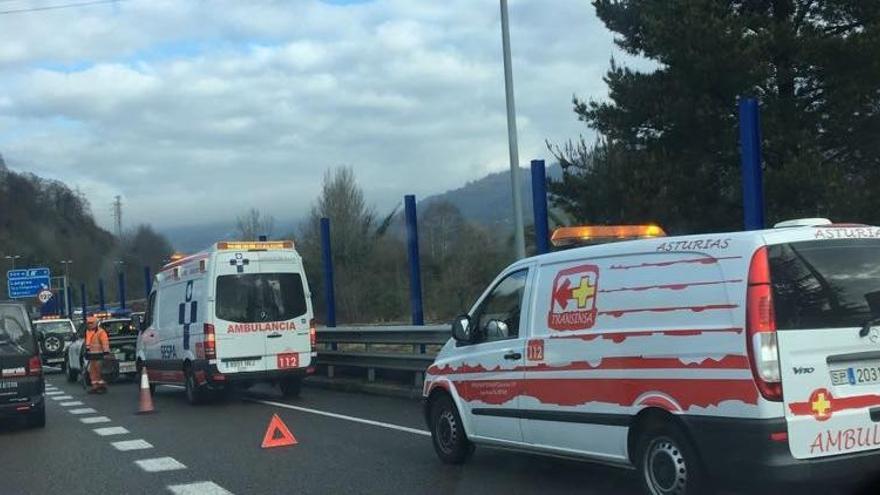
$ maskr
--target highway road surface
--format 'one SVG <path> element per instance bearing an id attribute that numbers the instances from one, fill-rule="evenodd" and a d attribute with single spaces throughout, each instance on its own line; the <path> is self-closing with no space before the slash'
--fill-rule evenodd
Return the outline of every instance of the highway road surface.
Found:
<path id="1" fill-rule="evenodd" d="M 286 400 L 269 388 L 198 407 L 187 405 L 181 389 L 160 386 L 154 397 L 157 414 L 136 416 L 138 387 L 132 383 L 113 384 L 107 396 L 87 395 L 79 385 L 66 383 L 63 375 L 54 374 L 47 377 L 48 426 L 40 431 L 11 427 L 0 429 L 0 493 L 7 494 L 191 494 L 262 494 L 266 493 L 349 494 L 375 493 L 412 494 L 638 494 L 631 471 L 480 447 L 466 466 L 445 466 L 435 457 L 418 401 L 305 388 L 300 398 Z M 260 445 L 273 414 L 278 414 L 298 440 L 296 445 L 263 450 Z"/>

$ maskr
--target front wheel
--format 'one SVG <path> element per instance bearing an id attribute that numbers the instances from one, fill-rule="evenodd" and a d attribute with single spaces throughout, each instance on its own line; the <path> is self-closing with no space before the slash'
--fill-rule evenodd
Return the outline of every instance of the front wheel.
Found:
<path id="1" fill-rule="evenodd" d="M 433 401 L 430 412 L 431 422 L 430 426 L 433 445 L 438 456 L 445 464 L 463 464 L 474 451 L 474 445 L 467 439 L 460 416 L 451 398 L 444 394 Z"/>
<path id="2" fill-rule="evenodd" d="M 78 376 L 77 371 L 72 368 L 69 363 L 69 356 L 65 361 L 65 369 L 67 382 L 72 383 L 76 382 Z"/>
<path id="3" fill-rule="evenodd" d="M 651 495 L 703 495 L 711 492 L 707 485 L 704 470 L 695 449 L 679 429 L 670 424 L 650 428 L 641 435 L 637 446 L 638 460 L 637 466 L 641 484 L 645 493 Z"/>

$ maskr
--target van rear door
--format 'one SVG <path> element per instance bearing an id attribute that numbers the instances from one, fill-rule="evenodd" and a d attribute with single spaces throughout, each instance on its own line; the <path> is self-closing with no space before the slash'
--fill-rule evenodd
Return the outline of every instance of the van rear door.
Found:
<path id="1" fill-rule="evenodd" d="M 216 254 L 215 309 L 214 320 L 218 369 L 221 373 L 258 372 L 266 370 L 266 364 L 264 360 L 265 348 L 264 336 L 256 329 L 257 313 L 252 289 L 254 277 L 258 275 L 260 271 L 257 253 L 228 251 Z"/>
<path id="2" fill-rule="evenodd" d="M 261 276 L 255 281 L 256 286 L 262 294 L 262 312 L 259 316 L 266 319 L 273 328 L 265 332 L 265 355 L 266 369 L 270 371 L 306 367 L 310 365 L 311 348 L 309 331 L 311 314 L 307 293 L 306 279 L 300 263 L 292 259 L 290 252 L 270 252 L 260 253 Z"/>
<path id="3" fill-rule="evenodd" d="M 798 460 L 880 448 L 880 319 L 880 239 L 836 239 L 793 242 L 768 246 L 768 253 L 785 410 L 791 454 Z"/>
<path id="4" fill-rule="evenodd" d="M 36 342 L 30 330 L 26 313 L 20 306 L 12 304 L 0 305 L 0 406 L 10 404 L 27 402 L 42 393 L 42 382 L 40 377 L 30 372 L 31 359 L 39 356 Z M 41 362 L 36 364 L 41 367 Z"/>

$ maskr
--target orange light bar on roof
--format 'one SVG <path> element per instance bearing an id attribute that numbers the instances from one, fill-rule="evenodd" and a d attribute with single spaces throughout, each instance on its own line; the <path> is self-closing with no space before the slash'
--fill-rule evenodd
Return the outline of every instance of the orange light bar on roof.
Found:
<path id="1" fill-rule="evenodd" d="M 247 251 L 260 250 L 258 251 L 285 249 L 293 249 L 294 245 L 293 241 L 225 241 L 217 243 L 217 250 L 224 250 Z"/>
<path id="2" fill-rule="evenodd" d="M 169 261 L 171 263 L 178 261 L 186 257 L 186 255 L 182 253 L 175 253 L 170 256 Z"/>
<path id="3" fill-rule="evenodd" d="M 56 315 L 48 315 L 40 317 L 40 320 L 57 320 L 61 318 L 60 316 Z"/>
<path id="4" fill-rule="evenodd" d="M 644 238 L 663 237 L 667 234 L 661 227 L 654 225 L 601 225 L 595 226 L 562 227 L 555 230 L 551 237 L 551 241 L 556 247 L 574 245 L 582 243 L 597 242 Z"/>

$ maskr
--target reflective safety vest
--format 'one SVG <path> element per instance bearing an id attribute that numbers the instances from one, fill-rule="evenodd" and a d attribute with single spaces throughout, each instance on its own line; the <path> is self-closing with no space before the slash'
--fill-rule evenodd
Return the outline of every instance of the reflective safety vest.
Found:
<path id="1" fill-rule="evenodd" d="M 106 353 L 110 351 L 108 335 L 105 330 L 99 327 L 97 330 L 87 330 L 86 334 L 85 343 L 89 353 L 93 354 Z"/>

